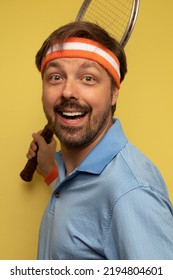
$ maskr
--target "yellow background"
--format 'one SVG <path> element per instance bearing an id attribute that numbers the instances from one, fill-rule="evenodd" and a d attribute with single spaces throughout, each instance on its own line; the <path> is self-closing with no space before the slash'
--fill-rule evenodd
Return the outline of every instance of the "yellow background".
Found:
<path id="1" fill-rule="evenodd" d="M 46 0 L 32 0 L 28 1 L 18 0 L 0 0 L 0 34 L 1 38 L 0 49 L 0 128 L 1 132 L 0 137 L 1 174 L 0 179 L 0 259 L 36 259 L 38 234 L 41 217 L 51 192 L 39 176 L 35 176 L 32 183 L 24 183 L 18 175 L 26 162 L 25 155 L 31 140 L 31 133 L 42 128 L 45 123 L 45 118 L 42 110 L 41 97 L 41 81 L 40 76 L 34 65 L 34 56 L 45 38 L 55 29 L 61 25 L 73 20 L 83 0 L 54 0 L 50 2 Z M 173 60 L 173 38 L 172 34 L 173 18 L 172 14 L 173 8 L 173 0 L 161 1 L 141 0 L 139 14 L 133 34 L 125 49 L 128 60 L 128 73 L 120 91 L 116 116 L 121 119 L 124 129 L 130 141 L 143 151 L 159 168 L 167 184 L 171 199 L 173 202 L 173 133 L 172 129 L 173 113 L 173 72 L 172 68 Z"/>

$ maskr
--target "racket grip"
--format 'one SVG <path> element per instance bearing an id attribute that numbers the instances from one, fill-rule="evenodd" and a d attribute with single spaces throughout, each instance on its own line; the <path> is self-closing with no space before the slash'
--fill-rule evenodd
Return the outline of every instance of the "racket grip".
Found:
<path id="1" fill-rule="evenodd" d="M 32 181 L 33 175 L 37 167 L 38 162 L 37 161 L 37 154 L 35 157 L 28 160 L 23 170 L 21 171 L 20 176 L 24 181 L 28 182 Z M 49 144 L 50 143 L 53 136 L 53 132 L 49 125 L 47 124 L 44 128 L 41 134 L 42 138 L 43 137 L 47 144 Z"/>

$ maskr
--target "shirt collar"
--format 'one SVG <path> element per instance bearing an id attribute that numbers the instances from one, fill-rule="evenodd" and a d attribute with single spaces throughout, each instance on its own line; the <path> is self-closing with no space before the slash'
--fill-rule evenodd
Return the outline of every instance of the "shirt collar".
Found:
<path id="1" fill-rule="evenodd" d="M 84 160 L 79 166 L 76 170 L 76 171 L 93 173 L 94 174 L 100 174 L 107 164 L 111 161 L 113 157 L 115 157 L 126 144 L 127 143 L 127 139 L 123 132 L 122 127 L 119 120 L 117 119 L 113 119 L 114 123 L 101 140 L 87 156 Z"/>
<path id="2" fill-rule="evenodd" d="M 83 161 L 68 177 L 72 177 L 76 174 L 80 172 L 85 172 L 95 174 L 100 174 L 107 164 L 111 161 L 113 157 L 115 157 L 126 144 L 127 143 L 127 139 L 123 132 L 119 119 L 113 119 L 113 124 L 101 140 L 93 149 L 87 156 Z M 61 181 L 66 178 L 65 177 L 65 171 L 64 164 L 63 162 L 61 153 L 56 153 L 55 157 L 56 157 L 57 162 L 59 171 L 60 182 Z"/>

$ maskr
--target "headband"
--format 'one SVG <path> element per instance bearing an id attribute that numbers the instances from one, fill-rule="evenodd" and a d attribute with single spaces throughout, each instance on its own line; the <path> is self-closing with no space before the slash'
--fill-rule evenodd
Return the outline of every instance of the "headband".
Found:
<path id="1" fill-rule="evenodd" d="M 51 47 L 48 50 L 45 56 L 42 61 L 41 66 L 41 71 L 42 75 L 48 62 L 57 58 L 84 58 L 89 59 L 95 61 L 105 68 L 108 72 L 113 78 L 118 89 L 120 88 L 120 64 L 118 58 L 114 55 L 115 54 L 102 45 L 95 41 L 89 39 L 83 38 L 73 37 L 69 37 L 63 44 L 63 45 L 56 43 Z"/>

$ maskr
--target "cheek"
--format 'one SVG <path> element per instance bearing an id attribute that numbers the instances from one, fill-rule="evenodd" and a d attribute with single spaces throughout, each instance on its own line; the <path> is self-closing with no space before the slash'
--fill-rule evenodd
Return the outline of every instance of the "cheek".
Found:
<path id="1" fill-rule="evenodd" d="M 53 96 L 51 96 L 47 94 L 46 95 L 43 91 L 42 100 L 42 102 L 44 111 L 46 114 L 47 115 L 52 115 L 54 106 L 55 104 L 55 98 L 54 100 Z"/>
<path id="2" fill-rule="evenodd" d="M 58 97 L 57 96 L 57 92 L 55 92 L 55 90 L 53 88 L 47 87 L 43 84 L 42 95 L 42 99 L 43 105 L 46 109 L 47 108 L 51 109 L 57 102 Z"/>
<path id="3" fill-rule="evenodd" d="M 97 94 L 94 94 L 91 102 L 92 103 L 92 107 L 96 109 L 95 110 L 102 112 L 105 111 L 106 108 L 112 105 L 112 97 L 110 91 L 111 90 L 107 88 L 101 91 L 97 92 Z"/>

